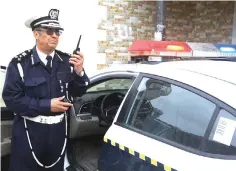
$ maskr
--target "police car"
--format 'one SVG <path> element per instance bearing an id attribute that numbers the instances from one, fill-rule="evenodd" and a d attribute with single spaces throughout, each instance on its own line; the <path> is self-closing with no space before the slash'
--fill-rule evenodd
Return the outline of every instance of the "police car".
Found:
<path id="1" fill-rule="evenodd" d="M 74 104 L 70 111 L 69 126 L 69 139 L 65 164 L 65 170 L 98 171 L 188 171 L 209 171 L 236 170 L 236 102 L 235 98 L 236 94 L 236 63 L 224 61 L 205 61 L 180 61 L 166 62 L 152 65 L 142 64 L 126 65 L 126 68 L 116 67 L 110 68 L 94 75 L 90 77 L 91 83 L 86 93 L 81 97 L 74 97 Z"/>

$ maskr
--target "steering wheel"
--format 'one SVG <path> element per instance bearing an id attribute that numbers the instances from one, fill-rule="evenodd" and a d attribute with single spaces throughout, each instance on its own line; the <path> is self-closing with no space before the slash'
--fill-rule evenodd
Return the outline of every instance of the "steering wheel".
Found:
<path id="1" fill-rule="evenodd" d="M 125 95 L 121 93 L 117 92 L 106 95 L 103 99 L 101 105 L 101 112 L 100 119 L 104 121 L 105 123 L 110 124 L 113 122 L 114 118 L 119 107 Z"/>

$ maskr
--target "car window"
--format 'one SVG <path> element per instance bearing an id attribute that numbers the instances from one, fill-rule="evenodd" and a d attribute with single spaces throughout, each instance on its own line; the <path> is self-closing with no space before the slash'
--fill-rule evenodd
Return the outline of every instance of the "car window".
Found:
<path id="1" fill-rule="evenodd" d="M 95 85 L 96 86 L 90 87 L 87 91 L 87 92 L 91 92 L 98 91 L 107 90 L 122 89 L 120 90 L 125 89 L 129 89 L 129 88 L 133 82 L 133 79 L 123 78 L 119 79 L 111 79 Z"/>
<path id="2" fill-rule="evenodd" d="M 138 88 L 137 94 L 135 98 L 125 122 L 126 125 L 142 131 L 152 136 L 166 139 L 179 144 L 197 149 L 200 147 L 201 142 L 209 123 L 212 116 L 215 108 L 215 104 L 200 96 L 183 88 L 177 86 L 172 84 L 154 79 L 148 78 L 143 78 Z"/>
<path id="3" fill-rule="evenodd" d="M 236 155 L 236 130 L 235 132 L 236 124 L 236 117 L 230 113 L 222 109 L 219 113 L 219 114 L 215 122 L 212 130 L 209 137 L 206 147 L 206 152 L 223 155 Z"/>

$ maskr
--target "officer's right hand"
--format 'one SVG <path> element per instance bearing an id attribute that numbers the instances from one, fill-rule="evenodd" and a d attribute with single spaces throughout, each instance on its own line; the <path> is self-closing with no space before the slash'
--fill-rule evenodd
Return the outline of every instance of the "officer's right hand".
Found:
<path id="1" fill-rule="evenodd" d="M 72 104 L 67 102 L 62 102 L 62 99 L 65 97 L 58 97 L 60 98 L 55 98 L 51 99 L 51 112 L 63 112 L 67 111 L 70 106 L 72 106 Z"/>

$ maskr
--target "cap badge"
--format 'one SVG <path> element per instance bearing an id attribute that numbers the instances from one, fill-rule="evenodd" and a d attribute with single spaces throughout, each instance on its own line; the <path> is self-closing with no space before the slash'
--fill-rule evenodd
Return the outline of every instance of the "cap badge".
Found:
<path id="1" fill-rule="evenodd" d="M 54 19 L 58 20 L 59 10 L 55 9 L 51 9 L 49 12 L 49 15 L 50 19 Z"/>

